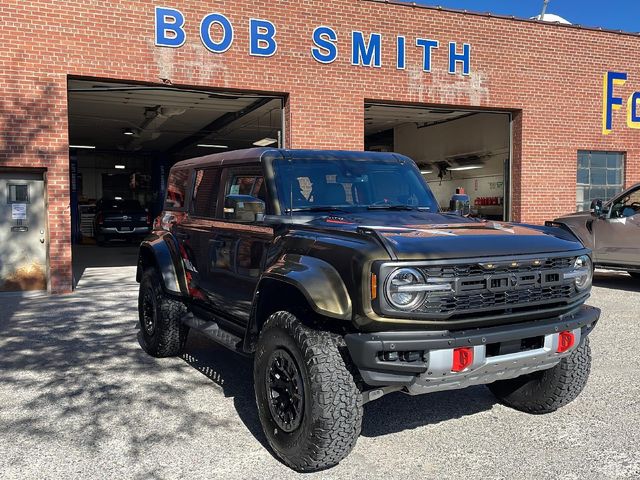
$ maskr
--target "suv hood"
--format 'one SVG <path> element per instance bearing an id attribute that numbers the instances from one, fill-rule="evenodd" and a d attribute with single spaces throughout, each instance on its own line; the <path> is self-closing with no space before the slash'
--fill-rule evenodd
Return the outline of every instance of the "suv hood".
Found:
<path id="1" fill-rule="evenodd" d="M 331 230 L 354 231 L 363 235 L 376 235 L 387 248 L 396 258 L 404 260 L 506 256 L 560 252 L 584 249 L 584 245 L 570 233 L 560 228 L 480 220 L 446 214 L 412 211 L 386 211 L 381 211 L 325 216 L 313 219 L 306 225 Z"/>

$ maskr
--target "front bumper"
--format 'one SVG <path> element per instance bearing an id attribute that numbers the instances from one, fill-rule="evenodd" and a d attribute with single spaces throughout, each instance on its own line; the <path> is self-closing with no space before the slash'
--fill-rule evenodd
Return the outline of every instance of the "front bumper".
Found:
<path id="1" fill-rule="evenodd" d="M 348 334 L 345 339 L 349 352 L 365 383 L 373 387 L 394 387 L 410 394 L 418 394 L 462 388 L 472 385 L 490 383 L 497 380 L 512 378 L 528 373 L 553 367 L 565 356 L 569 355 L 580 343 L 581 339 L 590 333 L 600 316 L 600 309 L 588 306 L 582 306 L 574 312 L 543 320 L 462 331 L 418 331 L 362 333 Z M 451 368 L 454 348 L 473 347 L 473 363 L 462 372 L 453 372 Z M 564 353 L 557 353 L 558 337 L 561 331 L 571 331 L 575 337 L 575 345 Z M 419 352 L 420 359 L 413 361 L 383 360 L 382 352 Z M 514 349 L 513 345 L 529 345 L 530 348 Z"/>

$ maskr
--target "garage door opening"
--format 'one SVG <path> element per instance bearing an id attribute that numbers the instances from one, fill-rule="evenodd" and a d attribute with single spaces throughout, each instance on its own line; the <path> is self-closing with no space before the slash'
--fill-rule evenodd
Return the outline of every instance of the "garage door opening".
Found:
<path id="1" fill-rule="evenodd" d="M 166 86 L 150 86 L 71 78 L 68 83 L 68 96 L 74 283 L 75 286 L 87 267 L 133 266 L 136 262 L 137 245 L 147 225 L 162 209 L 169 169 L 175 163 L 183 159 L 256 146 L 283 146 L 283 98 L 277 95 L 184 89 Z"/>
<path id="2" fill-rule="evenodd" d="M 470 196 L 472 216 L 495 220 L 509 219 L 509 189 L 511 141 L 510 114 L 502 112 L 468 111 L 428 107 L 398 106 L 370 103 L 365 105 L 365 146 L 366 150 L 393 151 L 406 155 L 415 160 L 443 210 L 448 210 L 451 197 L 460 187 Z"/>

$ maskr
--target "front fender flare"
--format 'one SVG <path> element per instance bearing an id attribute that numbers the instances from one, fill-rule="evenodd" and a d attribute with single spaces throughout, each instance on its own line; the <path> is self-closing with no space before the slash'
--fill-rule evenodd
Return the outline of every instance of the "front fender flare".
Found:
<path id="1" fill-rule="evenodd" d="M 352 302 L 345 285 L 336 269 L 328 263 L 322 260 L 304 255 L 292 254 L 285 254 L 276 262 L 264 272 L 263 277 L 285 282 L 294 286 L 302 293 L 314 311 L 324 316 L 346 320 L 350 320 L 352 316 Z"/>

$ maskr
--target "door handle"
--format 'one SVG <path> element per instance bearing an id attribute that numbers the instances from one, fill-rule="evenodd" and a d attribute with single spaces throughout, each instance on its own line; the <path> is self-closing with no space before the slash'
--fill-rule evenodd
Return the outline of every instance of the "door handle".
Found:
<path id="1" fill-rule="evenodd" d="M 190 236 L 188 233 L 184 232 L 175 232 L 174 235 L 177 238 L 182 240 L 186 240 L 190 238 Z"/>

